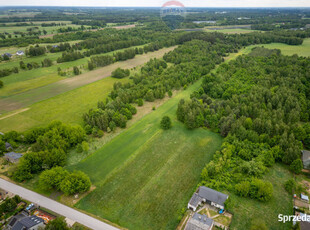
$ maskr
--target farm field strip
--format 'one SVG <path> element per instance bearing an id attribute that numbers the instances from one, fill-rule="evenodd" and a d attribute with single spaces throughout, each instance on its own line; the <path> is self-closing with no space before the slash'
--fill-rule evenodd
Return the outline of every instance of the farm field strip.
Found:
<path id="1" fill-rule="evenodd" d="M 176 112 L 178 101 L 182 98 L 189 98 L 190 94 L 200 86 L 201 79 L 186 90 L 179 93 L 125 131 L 106 144 L 100 149 L 76 165 L 70 166 L 69 170 L 78 169 L 87 173 L 97 188 L 78 203 L 77 207 L 131 229 L 159 229 L 176 227 L 178 212 L 185 204 L 191 196 L 193 189 L 199 181 L 201 169 L 211 158 L 213 153 L 220 147 L 222 138 L 217 134 L 204 129 L 188 130 L 176 118 Z M 165 115 L 172 117 L 173 125 L 172 130 L 162 131 L 159 126 L 160 118 Z M 98 204 L 95 209 L 94 203 Z"/>
<path id="2" fill-rule="evenodd" d="M 100 95 L 107 95 L 113 87 L 113 85 L 118 79 L 107 80 L 113 70 L 118 67 L 125 68 L 132 68 L 143 64 L 152 58 L 160 58 L 167 52 L 174 49 L 176 47 L 172 47 L 166 48 L 153 52 L 142 55 L 138 55 L 133 59 L 128 60 L 121 62 L 115 63 L 111 65 L 85 73 L 75 77 L 64 79 L 60 81 L 10 97 L 0 100 L 0 111 L 7 109 L 13 112 L 18 108 L 29 107 L 28 111 L 24 112 L 0 121 L 0 126 L 2 131 L 14 130 L 21 130 L 44 123 L 47 118 L 47 122 L 51 119 L 57 119 L 57 111 L 60 118 L 65 117 L 64 121 L 69 122 L 73 122 L 80 121 L 82 113 L 86 112 L 85 107 L 89 109 L 89 104 L 94 105 L 100 100 Z M 102 79 L 107 81 L 99 81 L 98 84 L 92 84 L 88 87 L 84 89 L 80 87 L 99 80 Z M 68 108 L 77 112 L 73 114 L 68 112 Z M 72 90 L 77 88 L 77 91 L 70 93 L 68 91 Z M 65 92 L 70 94 L 63 95 L 59 95 Z M 94 95 L 92 91 L 96 92 L 98 96 Z M 32 104 L 41 101 L 42 102 L 29 106 Z M 42 101 L 48 98 L 50 99 L 46 101 Z M 51 98 L 57 95 L 57 98 Z M 71 99 L 68 95 L 72 95 Z M 7 116 L 5 114 L 1 116 Z M 76 94 L 75 92 L 80 92 Z M 79 102 L 84 102 L 80 104 Z"/>

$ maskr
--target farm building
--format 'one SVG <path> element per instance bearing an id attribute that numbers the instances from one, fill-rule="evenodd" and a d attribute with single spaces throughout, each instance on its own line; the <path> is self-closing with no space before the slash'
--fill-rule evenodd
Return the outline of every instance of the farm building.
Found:
<path id="1" fill-rule="evenodd" d="M 21 56 L 25 54 L 23 51 L 18 51 L 17 50 L 16 55 Z"/>
<path id="2" fill-rule="evenodd" d="M 188 208 L 190 208 L 196 211 L 197 207 L 203 202 L 207 203 L 220 209 L 224 209 L 224 204 L 227 199 L 228 199 L 228 195 L 222 193 L 212 189 L 204 186 L 200 186 L 196 192 L 193 195 L 188 204 Z"/>
<path id="3" fill-rule="evenodd" d="M 6 159 L 12 163 L 15 163 L 19 161 L 19 160 L 23 155 L 19 153 L 11 152 L 7 153 L 5 153 L 5 157 L 4 155 L 5 159 Z"/>
<path id="4" fill-rule="evenodd" d="M 34 230 L 41 229 L 45 227 L 43 219 L 40 218 L 34 215 L 32 216 L 26 216 L 22 214 L 20 214 L 15 216 L 10 220 L 10 221 L 7 227 L 7 229 L 12 230 Z"/>
<path id="5" fill-rule="evenodd" d="M 306 150 L 302 150 L 301 153 L 302 151 L 302 158 L 303 166 L 304 168 L 308 168 L 310 164 L 310 151 Z"/>
<path id="6" fill-rule="evenodd" d="M 4 53 L 3 55 L 2 53 L 2 57 L 6 56 L 10 58 L 11 56 L 12 58 L 12 54 L 8 53 Z"/>
<path id="7" fill-rule="evenodd" d="M 214 222 L 213 220 L 209 218 L 205 215 L 201 215 L 197 213 L 194 213 L 193 217 L 188 221 L 185 227 L 185 230 L 208 230 L 212 229 Z"/>

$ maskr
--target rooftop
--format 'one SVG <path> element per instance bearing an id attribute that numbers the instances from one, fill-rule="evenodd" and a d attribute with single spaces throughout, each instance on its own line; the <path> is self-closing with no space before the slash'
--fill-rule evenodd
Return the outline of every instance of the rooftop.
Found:
<path id="1" fill-rule="evenodd" d="M 34 215 L 32 216 L 26 217 L 19 220 L 14 225 L 12 229 L 13 230 L 19 230 L 28 229 L 33 227 L 39 224 L 44 222 L 43 219 Z"/>
<path id="2" fill-rule="evenodd" d="M 205 199 L 221 205 L 224 206 L 225 201 L 228 199 L 228 195 L 225 194 L 212 189 L 204 186 L 200 186 L 199 189 L 198 195 L 203 198 Z"/>
<path id="3" fill-rule="evenodd" d="M 209 218 L 205 215 L 197 214 L 199 213 L 194 213 L 193 217 L 189 220 L 185 228 L 185 230 L 207 230 L 211 229 L 211 228 L 213 224 L 213 220 Z"/>
<path id="4" fill-rule="evenodd" d="M 5 156 L 16 160 L 22 157 L 24 155 L 20 153 L 10 152 L 9 153 L 5 153 Z"/>
<path id="5" fill-rule="evenodd" d="M 310 160 L 310 151 L 306 150 L 302 150 L 302 161 L 305 161 Z"/>

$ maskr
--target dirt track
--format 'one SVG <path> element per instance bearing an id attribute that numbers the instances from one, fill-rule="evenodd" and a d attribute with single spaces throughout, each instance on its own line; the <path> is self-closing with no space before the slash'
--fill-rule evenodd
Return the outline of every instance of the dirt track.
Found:
<path id="1" fill-rule="evenodd" d="M 110 76 L 112 71 L 119 67 L 128 69 L 139 66 L 147 62 L 152 58 L 159 58 L 163 56 L 166 52 L 173 50 L 176 46 L 173 47 L 165 48 L 154 52 L 150 52 L 146 54 L 141 55 L 137 55 L 135 58 L 120 62 L 115 63 L 108 66 L 91 71 L 80 75 L 62 80 L 45 86 L 34 89 L 0 100 L 0 114 L 23 108 L 29 106 L 34 103 L 47 99 L 74 89 L 91 83 Z"/>

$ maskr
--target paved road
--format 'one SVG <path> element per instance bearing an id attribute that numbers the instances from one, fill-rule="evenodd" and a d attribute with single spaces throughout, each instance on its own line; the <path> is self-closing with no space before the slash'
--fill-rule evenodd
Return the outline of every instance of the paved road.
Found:
<path id="1" fill-rule="evenodd" d="M 5 190 L 18 195 L 25 199 L 30 201 L 36 204 L 46 208 L 52 211 L 70 219 L 76 221 L 89 228 L 97 230 L 118 230 L 118 228 L 112 226 L 87 215 L 60 203 L 34 192 L 12 183 L 0 178 L 0 188 L 3 188 Z"/>

